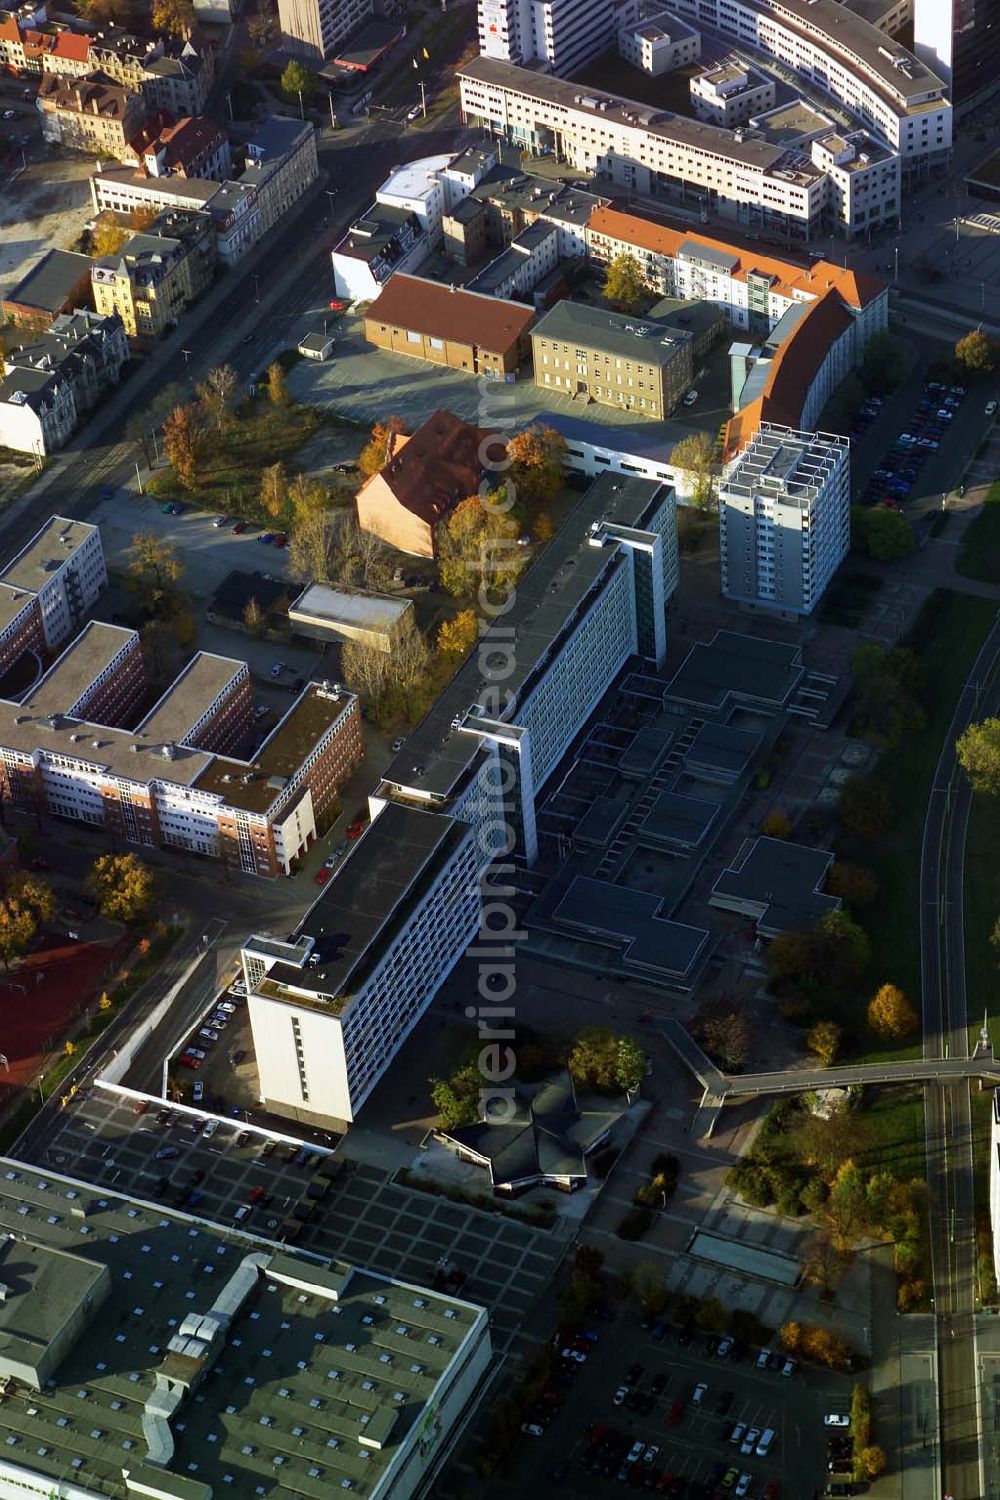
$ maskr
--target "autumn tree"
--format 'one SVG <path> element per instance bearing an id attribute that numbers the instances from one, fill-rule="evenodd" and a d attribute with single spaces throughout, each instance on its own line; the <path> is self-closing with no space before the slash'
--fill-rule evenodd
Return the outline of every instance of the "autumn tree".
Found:
<path id="1" fill-rule="evenodd" d="M 218 432 L 224 428 L 230 418 L 232 402 L 239 388 L 239 377 L 233 367 L 228 364 L 214 368 L 196 388 L 196 393 L 205 416 L 206 422 Z"/>
<path id="2" fill-rule="evenodd" d="M 839 1055 L 842 1038 L 842 1028 L 833 1021 L 826 1020 L 817 1022 L 811 1027 L 806 1036 L 806 1047 L 812 1052 L 826 1065 L 831 1065 Z"/>
<path id="3" fill-rule="evenodd" d="M 838 800 L 837 811 L 840 822 L 846 831 L 859 838 L 869 840 L 881 838 L 890 830 L 895 819 L 895 811 L 889 794 L 881 783 L 874 781 L 861 773 L 854 773 L 843 783 Z"/>
<path id="4" fill-rule="evenodd" d="M 605 1258 L 603 1252 L 595 1246 L 587 1244 L 578 1244 L 574 1256 L 574 1269 L 577 1274 L 594 1278 L 598 1277 L 604 1265 Z"/>
<path id="5" fill-rule="evenodd" d="M 6 883 L 4 894 L 9 898 L 15 899 L 31 912 L 39 925 L 52 921 L 56 910 L 56 901 L 51 885 L 33 873 L 22 871 L 11 876 Z"/>
<path id="6" fill-rule="evenodd" d="M 87 877 L 86 886 L 96 898 L 102 916 L 109 920 L 115 920 L 130 924 L 135 922 L 148 910 L 154 895 L 155 885 L 153 872 L 132 853 L 122 854 L 105 854 L 96 859 Z"/>
<path id="7" fill-rule="evenodd" d="M 871 1212 L 864 1176 L 851 1158 L 847 1158 L 841 1163 L 835 1174 L 822 1214 L 833 1244 L 841 1251 L 847 1252 L 871 1228 Z"/>
<path id="8" fill-rule="evenodd" d="M 100 216 L 91 233 L 91 253 L 95 258 L 117 255 L 131 236 L 131 231 L 122 224 L 116 215 L 109 211 Z"/>
<path id="9" fill-rule="evenodd" d="M 765 836 L 780 840 L 788 839 L 792 831 L 791 821 L 785 812 L 780 809 L 774 809 L 762 820 L 760 831 Z"/>
<path id="10" fill-rule="evenodd" d="M 617 1039 L 617 1045 L 614 1069 L 615 1082 L 627 1094 L 632 1094 L 639 1088 L 646 1071 L 645 1051 L 633 1037 L 622 1036 Z"/>
<path id="11" fill-rule="evenodd" d="M 183 568 L 172 541 L 152 533 L 138 533 L 133 536 L 128 555 L 126 582 L 129 589 L 144 606 L 149 615 L 160 615 L 170 612 L 178 593 Z"/>
<path id="12" fill-rule="evenodd" d="M 392 575 L 385 544 L 376 534 L 361 527 L 353 515 L 341 515 L 333 534 L 332 576 L 342 584 L 376 590 L 386 587 Z"/>
<path id="13" fill-rule="evenodd" d="M 533 425 L 509 439 L 506 448 L 506 456 L 510 464 L 509 478 L 518 501 L 526 501 L 532 504 L 549 502 L 557 495 L 564 481 L 566 444 L 561 434 L 549 426 Z"/>
<path id="14" fill-rule="evenodd" d="M 289 572 L 296 578 L 307 582 L 328 580 L 330 573 L 330 556 L 336 525 L 334 516 L 328 512 L 310 512 L 301 516 L 294 516 L 289 526 L 287 551 Z"/>
<path id="15" fill-rule="evenodd" d="M 826 1178 L 833 1178 L 839 1167 L 845 1160 L 856 1157 L 870 1146 L 872 1138 L 871 1128 L 864 1116 L 846 1103 L 842 1103 L 823 1114 L 805 1111 L 789 1135 L 797 1156 L 806 1164 L 814 1167 Z"/>
<path id="16" fill-rule="evenodd" d="M 259 636 L 263 627 L 263 614 L 259 603 L 254 596 L 247 600 L 243 613 L 243 621 L 247 633 L 253 637 Z"/>
<path id="17" fill-rule="evenodd" d="M 856 692 L 854 733 L 882 748 L 894 748 L 906 737 L 922 730 L 927 718 L 918 697 L 924 686 L 923 674 L 916 653 L 906 647 L 897 647 L 889 651 L 871 642 L 858 648 L 850 658 Z"/>
<path id="18" fill-rule="evenodd" d="M 261 507 L 270 518 L 277 519 L 284 516 L 288 498 L 288 482 L 283 463 L 279 460 L 263 469 L 261 473 L 260 499 Z"/>
<path id="19" fill-rule="evenodd" d="M 853 863 L 838 861 L 830 869 L 826 882 L 826 891 L 831 894 L 837 896 L 849 906 L 864 907 L 871 905 L 878 893 L 878 885 L 874 875 L 867 869 Z"/>
<path id="20" fill-rule="evenodd" d="M 602 293 L 609 302 L 620 307 L 627 312 L 633 312 L 642 305 L 648 294 L 641 268 L 634 255 L 627 251 L 623 251 L 612 258 L 608 265 Z"/>
<path id="21" fill-rule="evenodd" d="M 956 742 L 956 755 L 975 792 L 990 795 L 1000 794 L 1000 718 L 988 717 L 982 721 L 968 725 Z"/>
<path id="22" fill-rule="evenodd" d="M 822 1297 L 829 1297 L 837 1283 L 843 1268 L 843 1262 L 841 1257 L 828 1234 L 821 1231 L 814 1235 L 808 1243 L 802 1265 L 802 1274 L 804 1281 L 818 1288 Z"/>
<path id="23" fill-rule="evenodd" d="M 179 482 L 189 490 L 196 486 L 200 464 L 204 455 L 206 433 L 203 415 L 199 407 L 192 403 L 177 405 L 163 423 L 163 437 L 165 450 Z"/>
<path id="24" fill-rule="evenodd" d="M 517 544 L 518 527 L 509 514 L 504 492 L 498 491 L 483 497 L 470 496 L 455 507 L 448 519 L 438 529 L 438 560 L 439 580 L 445 591 L 460 599 L 474 595 L 481 589 L 490 593 L 503 593 L 513 586 L 523 566 L 523 550 Z"/>
<path id="25" fill-rule="evenodd" d="M 286 409 L 291 403 L 291 398 L 284 369 L 279 361 L 275 361 L 269 367 L 267 373 L 269 398 L 273 406 Z"/>
<path id="26" fill-rule="evenodd" d="M 771 981 L 792 981 L 808 994 L 844 995 L 851 991 L 863 975 L 871 959 L 871 946 L 866 934 L 844 909 L 827 913 L 808 929 L 783 931 L 769 944 L 766 959 Z"/>
<path id="27" fill-rule="evenodd" d="M 750 1045 L 750 1028 L 745 1014 L 739 1009 L 725 1002 L 710 1004 L 696 1017 L 694 1030 L 706 1054 L 723 1070 L 729 1072 L 739 1072 L 745 1065 Z"/>
<path id="28" fill-rule="evenodd" d="M 979 329 L 975 329 L 966 334 L 957 341 L 954 350 L 955 357 L 970 374 L 988 374 L 996 367 L 998 356 L 998 345 Z"/>
<path id="29" fill-rule="evenodd" d="M 6 970 L 12 960 L 26 952 L 36 935 L 38 924 L 35 913 L 29 906 L 13 896 L 5 896 L 0 902 L 0 960 Z"/>
<path id="30" fill-rule="evenodd" d="M 347 641 L 342 648 L 341 661 L 346 680 L 367 702 L 375 719 L 380 722 L 401 716 L 409 720 L 419 716 L 425 706 L 430 655 L 425 639 L 415 626 L 395 639 L 390 652 L 360 641 Z"/>
<path id="31" fill-rule="evenodd" d="M 184 39 L 189 37 L 195 25 L 195 12 L 192 0 L 152 0 L 150 16 L 153 29 L 157 32 L 163 32 Z"/>
<path id="32" fill-rule="evenodd" d="M 880 1476 L 887 1467 L 887 1457 L 883 1447 L 871 1444 L 860 1449 L 855 1458 L 855 1463 L 860 1479 L 864 1482 L 870 1483 Z"/>
<path id="33" fill-rule="evenodd" d="M 920 1025 L 920 1019 L 913 1005 L 898 987 L 887 982 L 879 988 L 868 1004 L 866 1018 L 870 1029 L 880 1038 L 888 1040 L 900 1040 L 916 1033 Z"/>
<path id="34" fill-rule="evenodd" d="M 392 454 L 394 437 L 405 432 L 405 425 L 400 417 L 391 417 L 385 422 L 379 421 L 374 424 L 369 440 L 358 455 L 357 466 L 360 474 L 366 479 L 379 472 Z"/>
<path id="35" fill-rule="evenodd" d="M 617 1057 L 617 1040 L 611 1029 L 600 1027 L 588 1027 L 581 1030 L 576 1037 L 568 1061 L 569 1070 L 575 1081 L 605 1091 L 610 1091 L 614 1088 Z"/>
<path id="36" fill-rule="evenodd" d="M 463 660 L 472 652 L 479 638 L 479 622 L 474 610 L 467 609 L 460 612 L 452 618 L 442 622 L 437 632 L 437 649 L 442 656 L 454 658 L 456 662 Z"/>
<path id="37" fill-rule="evenodd" d="M 706 509 L 711 507 L 715 499 L 715 480 L 719 467 L 713 440 L 707 433 L 697 432 L 686 435 L 675 444 L 671 453 L 671 464 L 689 476 L 692 501 L 696 506 Z"/>
<path id="38" fill-rule="evenodd" d="M 314 91 L 316 83 L 315 75 L 296 58 L 292 58 L 282 72 L 280 82 L 281 91 L 287 101 L 297 100 L 300 95 L 305 99 L 309 98 Z"/>
<path id="39" fill-rule="evenodd" d="M 531 523 L 531 533 L 534 540 L 538 543 L 543 545 L 552 540 L 556 531 L 555 525 L 548 513 L 544 511 L 539 511 L 533 517 Z"/>

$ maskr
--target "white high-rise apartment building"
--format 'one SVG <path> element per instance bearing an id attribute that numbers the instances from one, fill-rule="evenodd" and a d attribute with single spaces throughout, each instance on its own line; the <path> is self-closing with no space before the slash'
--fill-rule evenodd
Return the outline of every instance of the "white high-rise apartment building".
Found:
<path id="1" fill-rule="evenodd" d="M 557 77 L 570 77 L 614 44 L 615 34 L 613 0 L 479 0 L 478 18 L 481 55 L 523 65 L 531 63 L 541 64 Z"/>
<path id="2" fill-rule="evenodd" d="M 0 581 L 11 588 L 37 594 L 46 642 L 50 648 L 62 642 L 83 619 L 108 581 L 99 528 L 88 523 L 54 515 L 0 573 Z"/>
<path id="3" fill-rule="evenodd" d="M 850 512 L 849 440 L 837 435 L 802 432 L 765 422 L 747 448 L 735 459 L 723 478 L 719 496 L 722 593 L 744 605 L 790 616 L 811 614 L 849 548 Z"/>

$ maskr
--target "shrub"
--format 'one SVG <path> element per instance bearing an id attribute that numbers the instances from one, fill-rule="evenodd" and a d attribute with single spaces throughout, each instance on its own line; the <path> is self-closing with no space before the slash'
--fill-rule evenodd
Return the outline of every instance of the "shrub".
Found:
<path id="1" fill-rule="evenodd" d="M 640 1206 L 630 1209 L 622 1218 L 615 1232 L 618 1238 L 628 1241 L 635 1241 L 642 1237 L 652 1225 L 654 1220 L 654 1214 L 649 1208 Z"/>

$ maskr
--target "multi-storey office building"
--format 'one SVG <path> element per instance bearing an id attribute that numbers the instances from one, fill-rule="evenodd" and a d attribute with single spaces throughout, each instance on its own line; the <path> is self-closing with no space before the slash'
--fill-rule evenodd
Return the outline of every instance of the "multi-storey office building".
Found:
<path id="1" fill-rule="evenodd" d="M 689 87 L 692 106 L 697 117 L 730 129 L 745 124 L 752 116 L 768 111 L 775 105 L 775 83 L 753 68 L 730 63 L 709 69 L 691 78 Z"/>
<path id="2" fill-rule="evenodd" d="M 583 722 L 631 655 L 662 663 L 666 650 L 666 606 L 678 582 L 674 491 L 659 483 L 602 473 L 516 588 L 517 592 L 388 767 L 372 802 L 396 801 L 471 821 L 477 830 L 479 862 L 484 866 L 505 841 L 530 863 L 536 856 L 535 800 Z"/>
<path id="3" fill-rule="evenodd" d="M 290 942 L 254 935 L 244 946 L 242 956 L 262 1095 L 270 1109 L 299 1119 L 352 1122 L 481 923 L 480 856 L 470 823 L 390 803 L 380 811 L 308 912 Z"/>
<path id="4" fill-rule="evenodd" d="M 840 436 L 797 431 L 763 422 L 749 446 L 728 467 L 719 490 L 720 539 L 723 594 L 747 606 L 794 617 L 811 613 L 850 547 L 850 483 L 849 440 Z"/>
<path id="5" fill-rule="evenodd" d="M 373 11 L 372 0 L 279 0 L 278 13 L 282 41 L 289 52 L 320 62 L 329 56 Z"/>
<path id="6" fill-rule="evenodd" d="M 1000 85 L 1000 70 L 996 67 L 1000 41 L 1000 0 L 911 0 L 915 51 L 931 70 L 946 82 L 953 107 L 960 116 L 992 96 Z"/>
<path id="7" fill-rule="evenodd" d="M 345 1491 L 370 1500 L 409 1500 L 426 1489 L 456 1429 L 472 1408 L 492 1358 L 488 1314 L 480 1306 L 317 1255 L 297 1252 L 232 1224 L 223 1227 L 152 1201 L 123 1197 L 88 1182 L 0 1158 L 0 1269 L 6 1292 L 0 1308 L 0 1375 L 6 1395 L 0 1410 L 0 1487 L 8 1500 L 123 1500 L 208 1500 L 261 1493 L 317 1500 Z"/>
<path id="8" fill-rule="evenodd" d="M 622 23 L 618 30 L 618 50 L 625 60 L 652 76 L 659 76 L 697 61 L 701 54 L 701 37 L 688 23 L 668 11 L 659 10 L 655 5 L 650 4 L 640 8 L 638 17 L 630 24 Z"/>
<path id="9" fill-rule="evenodd" d="M 659 421 L 675 409 L 692 381 L 692 334 L 680 329 L 671 329 L 650 319 L 634 317 L 563 300 L 556 304 L 531 330 L 535 385 L 572 395 L 584 394 L 597 403 L 630 410 Z"/>
<path id="10" fill-rule="evenodd" d="M 579 86 L 498 60 L 480 56 L 459 70 L 463 119 L 528 149 L 565 156 L 574 167 L 605 178 L 638 195 L 659 195 L 683 203 L 692 202 L 742 224 L 807 242 L 826 230 L 827 178 L 806 153 L 669 113 L 641 103 Z"/>
<path id="11" fill-rule="evenodd" d="M 613 0 L 479 0 L 478 17 L 480 51 L 482 55 L 519 64 L 536 64 L 556 76 L 568 78 L 614 44 L 615 12 Z"/>
<path id="12" fill-rule="evenodd" d="M 54 515 L 0 573 L 0 582 L 13 589 L 36 597 L 42 620 L 46 644 L 50 648 L 57 646 L 79 625 L 108 582 L 99 528 L 93 525 Z"/>
<path id="13" fill-rule="evenodd" d="M 713 28 L 780 61 L 836 99 L 901 156 L 904 176 L 946 170 L 952 145 L 951 109 L 942 79 L 913 54 L 839 0 L 676 0 L 675 9 L 698 25 Z M 947 0 L 927 0 L 938 12 L 947 9 Z"/>

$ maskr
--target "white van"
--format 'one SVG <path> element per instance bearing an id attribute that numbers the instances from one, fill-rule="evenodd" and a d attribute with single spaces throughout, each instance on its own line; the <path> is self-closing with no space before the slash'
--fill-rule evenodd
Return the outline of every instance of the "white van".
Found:
<path id="1" fill-rule="evenodd" d="M 773 1442 L 775 1435 L 775 1430 L 769 1428 L 764 1430 L 756 1446 L 756 1455 L 762 1458 L 766 1457 Z"/>

